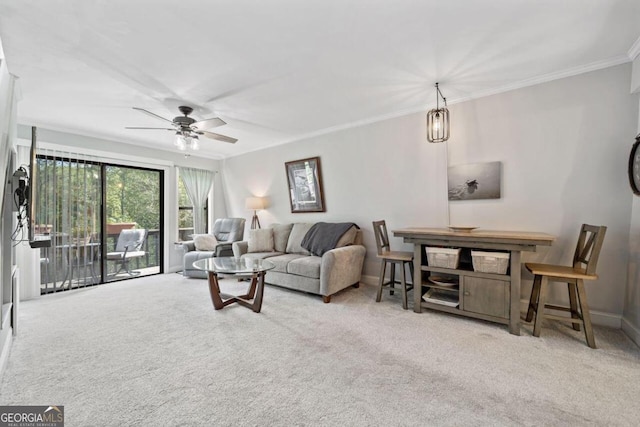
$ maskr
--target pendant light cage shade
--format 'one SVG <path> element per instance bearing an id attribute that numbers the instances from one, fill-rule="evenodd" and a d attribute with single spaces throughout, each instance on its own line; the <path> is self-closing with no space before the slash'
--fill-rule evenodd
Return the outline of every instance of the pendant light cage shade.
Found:
<path id="1" fill-rule="evenodd" d="M 430 110 L 427 114 L 427 138 L 430 143 L 437 143 L 447 141 L 450 135 L 449 110 L 445 107 Z"/>
<path id="2" fill-rule="evenodd" d="M 427 114 L 427 140 L 432 143 L 437 143 L 447 141 L 450 135 L 450 126 L 449 111 L 447 108 L 446 98 L 442 94 L 437 83 L 435 84 L 436 90 L 436 108 L 430 110 Z M 439 108 L 439 98 L 442 98 L 445 107 Z"/>

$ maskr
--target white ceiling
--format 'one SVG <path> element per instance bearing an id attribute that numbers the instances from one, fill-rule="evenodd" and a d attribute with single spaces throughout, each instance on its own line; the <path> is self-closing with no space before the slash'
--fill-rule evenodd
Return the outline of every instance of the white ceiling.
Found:
<path id="1" fill-rule="evenodd" d="M 170 119 L 179 114 L 178 105 L 193 106 L 196 120 L 219 116 L 229 124 L 211 130 L 240 140 L 235 145 L 203 139 L 200 156 L 222 158 L 366 122 L 428 109 L 435 103 L 434 83 L 438 81 L 449 103 L 627 61 L 640 50 L 640 0 L 285 0 L 56 0 L 0 0 L 0 36 L 9 70 L 20 78 L 23 99 L 18 106 L 21 123 L 175 151 L 172 132 L 151 130 L 124 130 L 125 126 L 164 126 L 162 122 L 130 108 L 138 106 Z"/>

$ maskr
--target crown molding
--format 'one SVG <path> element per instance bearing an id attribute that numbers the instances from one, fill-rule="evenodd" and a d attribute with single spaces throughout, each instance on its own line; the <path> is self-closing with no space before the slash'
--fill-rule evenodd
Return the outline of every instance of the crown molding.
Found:
<path id="1" fill-rule="evenodd" d="M 447 99 L 448 105 L 451 105 L 514 90 L 548 82 L 606 68 L 630 62 L 628 55 L 620 55 L 618 56 L 572 68 L 531 78 L 500 87 L 473 93 L 467 96 L 453 99 Z M 281 140 L 267 147 L 263 147 L 230 156 L 228 158 L 239 156 L 254 151 L 258 151 L 277 146 L 305 140 L 315 137 L 333 133 L 407 115 L 426 112 L 429 108 L 429 105 L 416 108 L 411 108 L 400 110 L 387 114 L 369 118 L 345 124 L 322 129 L 309 133 L 296 135 L 286 139 Z"/>
<path id="2" fill-rule="evenodd" d="M 633 61 L 634 60 L 640 55 L 640 36 L 633 44 L 630 49 L 629 48 L 628 55 L 629 59 Z"/>
<path id="3" fill-rule="evenodd" d="M 490 90 L 476 92 L 467 97 L 456 99 L 450 103 L 457 103 L 510 91 L 549 82 L 590 72 L 630 62 L 628 55 L 621 55 L 615 57 L 556 72 L 547 74 L 524 80 Z"/>

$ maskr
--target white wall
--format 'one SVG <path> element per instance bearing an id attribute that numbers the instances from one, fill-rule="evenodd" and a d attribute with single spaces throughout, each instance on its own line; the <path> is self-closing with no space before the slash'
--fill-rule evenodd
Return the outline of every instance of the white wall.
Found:
<path id="1" fill-rule="evenodd" d="M 627 170 L 628 155 L 637 125 L 637 97 L 629 94 L 631 68 L 630 63 L 455 105 L 451 110 L 456 124 L 456 139 L 450 143 L 450 165 L 495 160 L 503 161 L 503 192 L 501 200 L 480 202 L 466 201 L 450 203 L 452 223 L 472 224 L 487 228 L 543 231 L 558 237 L 551 249 L 535 254 L 526 254 L 525 259 L 570 264 L 580 225 L 586 223 L 608 227 L 598 267 L 599 280 L 586 284 L 591 310 L 599 317 L 598 322 L 620 327 L 620 317 L 623 312 L 632 196 L 628 183 Z M 561 286 L 554 286 L 552 297 L 565 302 L 566 289 Z M 529 289 L 531 275 L 525 272 L 525 292 Z M 458 130 L 459 120 L 465 125 Z M 615 316 L 607 319 L 603 314 Z"/>
<path id="2" fill-rule="evenodd" d="M 244 210 L 243 199 L 250 194 L 269 197 L 271 206 L 260 214 L 262 223 L 301 221 L 354 221 L 363 228 L 368 253 L 365 274 L 375 276 L 378 270 L 371 221 L 385 218 L 391 229 L 406 226 L 442 226 L 447 225 L 446 148 L 450 165 L 490 161 L 502 161 L 502 199 L 450 202 L 451 224 L 470 224 L 489 229 L 542 231 L 558 236 L 553 246 L 524 258 L 570 263 L 580 225 L 584 222 L 609 226 L 599 266 L 600 280 L 586 285 L 595 322 L 619 327 L 624 301 L 632 198 L 626 175 L 628 153 L 638 122 L 638 99 L 629 94 L 632 66 L 626 64 L 451 106 L 452 137 L 446 145 L 426 143 L 424 114 L 415 114 L 228 159 L 223 163 L 229 210 L 232 215 L 251 216 Z M 327 212 L 322 214 L 290 214 L 284 162 L 311 156 L 321 156 Z M 522 298 L 528 298 L 531 277 L 525 275 Z M 391 244 L 399 249 L 402 243 L 397 239 Z"/>
<path id="3" fill-rule="evenodd" d="M 445 163 L 446 157 L 445 145 L 426 143 L 425 114 L 411 115 L 317 137 L 228 159 L 224 163 L 224 171 L 229 215 L 250 218 L 253 213 L 244 209 L 244 199 L 251 195 L 268 197 L 269 204 L 266 210 L 258 212 L 263 227 L 274 222 L 332 222 L 345 221 L 354 222 L 361 227 L 368 254 L 365 266 L 365 274 L 376 275 L 379 270 L 371 221 L 385 219 L 389 230 L 412 225 L 443 226 L 447 224 Z M 326 208 L 324 213 L 291 213 L 284 162 L 316 156 L 320 156 Z M 404 246 L 401 239 L 392 239 L 393 247 L 399 249 Z"/>
<path id="4" fill-rule="evenodd" d="M 622 327 L 629 336 L 640 346 L 640 197 L 633 197 L 631 220 L 629 231 L 630 240 L 629 249 L 628 279 L 626 284 L 625 303 Z M 633 75 L 631 87 L 631 93 L 640 93 L 640 56 L 633 61 Z M 640 118 L 639 116 L 637 130 L 640 134 Z"/>

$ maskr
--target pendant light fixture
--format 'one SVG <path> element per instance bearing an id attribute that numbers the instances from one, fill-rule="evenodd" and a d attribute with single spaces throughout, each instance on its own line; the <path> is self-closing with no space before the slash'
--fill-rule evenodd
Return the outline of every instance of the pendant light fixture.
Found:
<path id="1" fill-rule="evenodd" d="M 436 93 L 436 108 L 430 110 L 427 114 L 427 138 L 430 143 L 437 143 L 447 141 L 450 135 L 449 116 L 449 111 L 447 108 L 446 99 L 442 94 L 437 83 L 435 83 Z M 444 106 L 440 109 L 439 105 L 439 98 L 443 99 Z"/>

